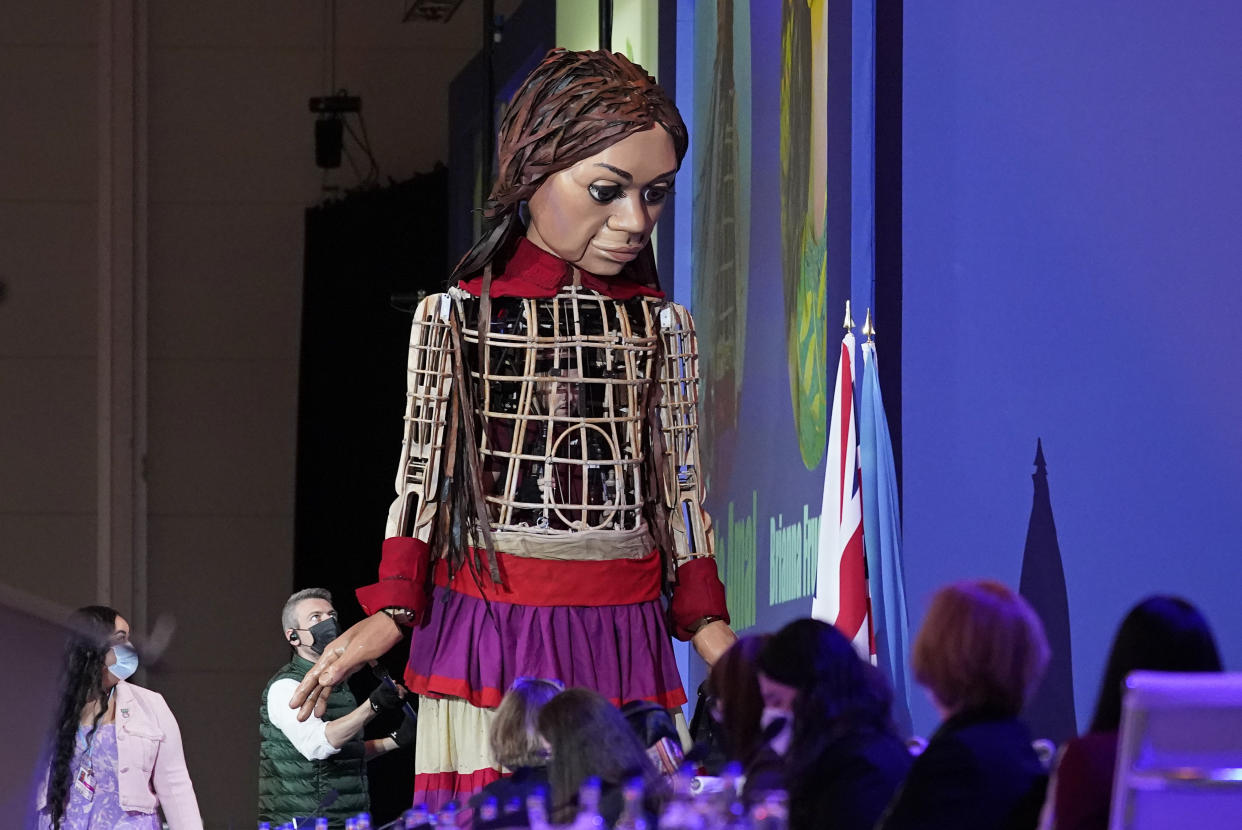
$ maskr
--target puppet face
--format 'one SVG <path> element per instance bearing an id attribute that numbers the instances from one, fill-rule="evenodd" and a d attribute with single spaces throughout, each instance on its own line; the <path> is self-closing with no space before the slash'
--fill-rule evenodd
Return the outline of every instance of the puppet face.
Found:
<path id="1" fill-rule="evenodd" d="M 529 199 L 530 221 L 527 238 L 535 245 L 592 274 L 608 276 L 617 274 L 644 249 L 669 194 L 678 165 L 674 145 L 667 131 L 657 125 L 632 134 L 596 154 L 550 176 Z"/>

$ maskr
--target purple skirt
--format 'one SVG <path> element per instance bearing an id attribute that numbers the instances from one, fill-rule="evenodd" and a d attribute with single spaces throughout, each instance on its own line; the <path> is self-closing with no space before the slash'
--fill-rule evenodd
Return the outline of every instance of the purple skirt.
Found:
<path id="1" fill-rule="evenodd" d="M 479 707 L 495 707 L 516 678 L 529 677 L 560 680 L 566 687 L 589 687 L 619 705 L 632 700 L 648 700 L 670 709 L 686 702 L 659 599 L 627 605 L 591 606 L 532 606 L 484 600 L 436 586 L 425 623 L 414 630 L 405 679 L 410 690 L 422 695 L 460 697 Z"/>

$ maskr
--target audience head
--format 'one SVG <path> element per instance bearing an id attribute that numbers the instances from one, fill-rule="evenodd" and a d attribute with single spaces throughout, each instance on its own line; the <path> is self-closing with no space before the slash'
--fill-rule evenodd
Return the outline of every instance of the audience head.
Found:
<path id="1" fill-rule="evenodd" d="M 1203 615 L 1190 603 L 1178 597 L 1157 595 L 1147 598 L 1131 609 L 1120 625 L 1113 641 L 1091 725 L 1091 731 L 1100 732 L 1116 731 L 1120 724 L 1122 691 L 1125 677 L 1135 670 L 1179 672 L 1214 672 L 1222 670 L 1222 664 L 1211 628 Z"/>
<path id="2" fill-rule="evenodd" d="M 538 722 L 539 732 L 548 745 L 551 818 L 557 823 L 571 821 L 575 814 L 575 800 L 582 784 L 588 777 L 597 777 L 605 787 L 617 787 L 636 777 L 643 778 L 649 804 L 663 796 L 664 782 L 652 763 L 640 741 L 620 711 L 597 692 L 582 688 L 571 688 L 555 696 L 539 711 Z"/>
<path id="3" fill-rule="evenodd" d="M 521 678 L 515 682 L 504 696 L 497 710 L 489 732 L 489 741 L 494 760 L 507 769 L 514 770 L 524 767 L 543 766 L 547 760 L 547 752 L 540 738 L 538 728 L 538 715 L 543 706 L 562 690 L 560 684 L 549 680 L 530 678 Z"/>
<path id="4" fill-rule="evenodd" d="M 783 710 L 792 715 L 793 729 L 789 752 L 793 767 L 812 762 L 828 744 L 845 734 L 868 730 L 891 731 L 891 694 L 881 675 L 860 658 L 849 640 L 833 626 L 815 619 L 800 619 L 786 625 L 767 642 L 758 657 L 759 677 L 766 710 Z"/>
<path id="5" fill-rule="evenodd" d="M 1041 678 L 1050 654 L 1042 623 L 1025 599 L 1004 585 L 990 580 L 959 582 L 940 589 L 933 598 L 913 647 L 912 664 L 915 679 L 930 691 L 945 716 L 968 710 L 984 709 L 1016 717 Z"/>
<path id="6" fill-rule="evenodd" d="M 764 702 L 759 683 L 758 657 L 771 635 L 751 635 L 740 638 L 712 665 L 709 676 L 709 686 L 715 699 L 715 715 L 720 726 L 724 742 L 724 751 L 730 759 L 746 762 L 761 745 L 761 720 L 764 708 Z"/>

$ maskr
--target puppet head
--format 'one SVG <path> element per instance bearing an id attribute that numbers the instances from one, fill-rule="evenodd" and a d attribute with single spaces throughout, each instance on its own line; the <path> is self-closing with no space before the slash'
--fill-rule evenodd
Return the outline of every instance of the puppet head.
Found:
<path id="1" fill-rule="evenodd" d="M 629 136 L 659 125 L 671 137 L 678 166 L 689 144 L 685 126 L 676 107 L 653 78 L 622 55 L 603 51 L 577 52 L 553 48 L 516 92 L 503 118 L 498 135 L 498 175 L 483 213 L 494 225 L 456 267 L 454 277 L 463 278 L 474 275 L 487 264 L 502 265 L 525 230 L 518 216 L 519 205 L 530 200 L 549 177 L 601 152 Z M 656 282 L 649 244 L 642 255 L 627 266 L 626 272 L 639 282 Z"/>

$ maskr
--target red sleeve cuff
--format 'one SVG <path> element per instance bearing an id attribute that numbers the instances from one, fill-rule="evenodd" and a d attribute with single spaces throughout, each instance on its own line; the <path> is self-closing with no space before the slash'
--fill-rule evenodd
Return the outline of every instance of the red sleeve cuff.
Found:
<path id="1" fill-rule="evenodd" d="M 405 608 L 415 613 L 415 623 L 420 622 L 428 603 L 427 587 L 430 569 L 430 549 L 427 543 L 412 537 L 390 537 L 383 542 L 378 582 L 357 589 L 355 594 L 365 613 L 371 615 L 387 607 Z"/>
<path id="2" fill-rule="evenodd" d="M 674 636 L 682 640 L 689 640 L 702 621 L 710 617 L 730 622 L 726 602 L 725 589 L 718 575 L 715 559 L 711 557 L 699 557 L 682 564 L 677 570 L 677 578 L 669 607 L 669 614 Z"/>

